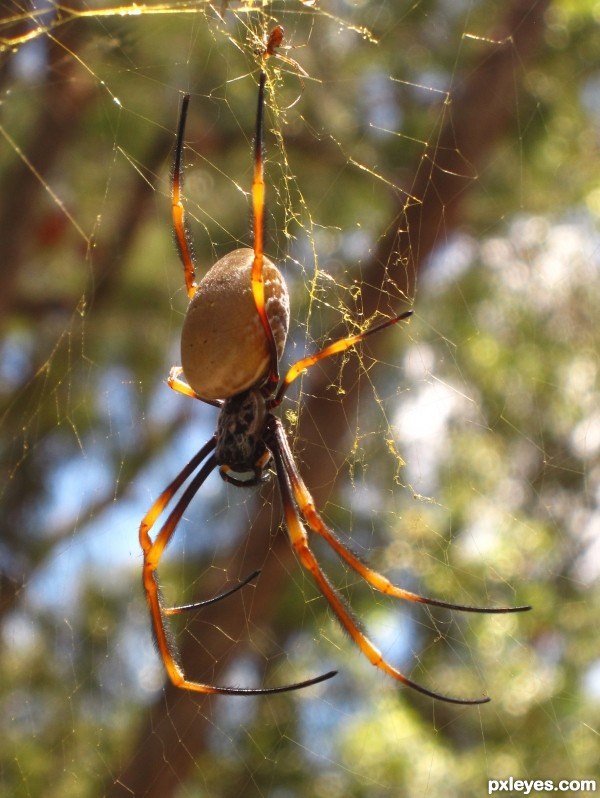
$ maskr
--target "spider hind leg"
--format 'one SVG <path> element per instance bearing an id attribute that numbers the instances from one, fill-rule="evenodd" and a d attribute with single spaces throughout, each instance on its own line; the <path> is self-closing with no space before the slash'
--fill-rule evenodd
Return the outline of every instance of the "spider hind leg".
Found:
<path id="1" fill-rule="evenodd" d="M 266 73 L 261 71 L 260 76 L 256 120 L 254 163 L 254 173 L 252 185 L 252 200 L 254 229 L 253 242 L 254 258 L 251 278 L 252 290 L 257 311 L 268 342 L 270 353 L 270 369 L 264 388 L 265 395 L 270 395 L 275 389 L 279 380 L 277 347 L 266 309 L 264 277 L 263 273 L 264 251 L 264 226 L 265 192 L 263 152 L 264 144 L 264 104 L 266 80 Z"/>
<path id="2" fill-rule="evenodd" d="M 195 258 L 191 236 L 189 230 L 182 200 L 183 178 L 183 157 L 184 139 L 190 95 L 186 93 L 182 99 L 176 144 L 172 178 L 172 212 L 173 228 L 177 247 L 184 269 L 184 274 L 188 296 L 191 300 L 197 288 L 195 276 Z"/>

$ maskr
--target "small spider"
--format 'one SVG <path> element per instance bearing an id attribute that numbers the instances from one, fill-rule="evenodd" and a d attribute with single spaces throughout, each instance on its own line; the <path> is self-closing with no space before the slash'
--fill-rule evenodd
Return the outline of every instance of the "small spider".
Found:
<path id="1" fill-rule="evenodd" d="M 195 265 L 181 197 L 183 177 L 182 159 L 189 94 L 183 98 L 178 127 L 172 181 L 172 209 L 174 229 L 190 301 L 182 330 L 181 349 L 182 367 L 173 368 L 167 384 L 176 391 L 219 408 L 216 432 L 161 494 L 141 522 L 139 536 L 143 554 L 143 581 L 157 645 L 170 680 L 179 688 L 206 694 L 255 695 L 299 689 L 333 677 L 335 670 L 298 683 L 269 688 L 245 688 L 211 685 L 187 679 L 170 644 L 164 618 L 211 602 L 164 608 L 161 603 L 156 572 L 164 551 L 191 500 L 215 467 L 225 481 L 237 486 L 257 486 L 267 477 L 266 467 L 273 466 L 281 497 L 288 535 L 302 565 L 308 570 L 344 628 L 370 662 L 399 682 L 433 698 L 459 704 L 481 704 L 490 698 L 463 699 L 446 696 L 417 684 L 386 661 L 368 637 L 346 603 L 323 572 L 310 547 L 306 527 L 324 539 L 337 555 L 370 585 L 384 594 L 413 602 L 468 612 L 487 613 L 520 612 L 529 607 L 484 608 L 465 606 L 420 596 L 396 586 L 360 559 L 323 521 L 296 465 L 281 420 L 273 413 L 296 378 L 317 362 L 347 350 L 369 337 L 410 317 L 410 309 L 362 332 L 334 342 L 291 366 L 283 380 L 279 381 L 278 360 L 284 349 L 289 319 L 288 291 L 280 271 L 263 253 L 265 183 L 263 176 L 263 116 L 266 76 L 261 70 L 257 106 L 252 195 L 254 231 L 252 248 L 239 248 L 217 261 L 197 284 L 195 277 Z M 155 523 L 188 478 L 189 483 L 153 541 L 149 535 Z M 220 600 L 256 577 L 257 571 L 233 589 L 210 601 Z"/>
<path id="2" fill-rule="evenodd" d="M 255 51 L 255 54 L 261 56 L 264 61 L 270 57 L 274 57 L 293 67 L 299 76 L 302 87 L 304 86 L 302 77 L 309 77 L 308 74 L 297 61 L 279 52 L 280 49 L 284 49 L 289 50 L 294 48 L 292 46 L 283 44 L 285 34 L 282 26 L 276 25 L 270 32 L 263 41 L 262 46 Z"/>

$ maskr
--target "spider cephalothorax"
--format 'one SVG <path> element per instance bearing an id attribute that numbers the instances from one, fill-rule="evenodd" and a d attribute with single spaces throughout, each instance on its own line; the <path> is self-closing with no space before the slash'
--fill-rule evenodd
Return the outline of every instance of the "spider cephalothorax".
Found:
<path id="1" fill-rule="evenodd" d="M 265 399 L 260 389 L 252 388 L 225 400 L 218 417 L 217 426 L 217 439 L 215 451 L 215 459 L 218 466 L 227 466 L 227 471 L 221 472 L 223 476 L 231 471 L 239 475 L 250 472 L 254 473 L 256 479 L 260 479 L 261 473 L 269 459 L 268 451 L 264 441 L 265 433 L 265 424 L 268 412 Z M 251 484 L 256 480 L 236 480 L 246 485 Z M 233 481 L 231 477 L 227 481 Z"/>
<path id="2" fill-rule="evenodd" d="M 289 539 L 302 565 L 308 570 L 342 626 L 370 662 L 397 681 L 431 697 L 458 704 L 487 703 L 488 697 L 469 699 L 448 697 L 419 685 L 386 661 L 357 621 L 350 608 L 325 575 L 311 549 L 307 530 L 321 537 L 343 562 L 375 589 L 391 597 L 454 610 L 483 613 L 520 612 L 529 607 L 479 608 L 426 598 L 400 588 L 362 561 L 322 519 L 296 465 L 283 425 L 273 412 L 281 403 L 289 386 L 301 373 L 319 361 L 345 351 L 368 337 L 411 316 L 410 310 L 333 343 L 293 364 L 280 383 L 277 362 L 283 351 L 289 318 L 288 296 L 282 274 L 263 254 L 264 185 L 262 156 L 263 112 L 266 76 L 262 70 L 259 85 L 252 191 L 254 226 L 253 249 L 238 249 L 218 261 L 197 284 L 195 278 L 195 266 L 186 228 L 181 194 L 183 141 L 189 94 L 183 100 L 176 145 L 172 190 L 173 221 L 190 302 L 182 333 L 182 368 L 173 368 L 168 384 L 181 393 L 220 408 L 217 431 L 157 499 L 141 523 L 139 535 L 144 556 L 143 579 L 157 644 L 170 679 L 176 686 L 196 692 L 244 695 L 286 691 L 305 687 L 336 675 L 333 671 L 298 683 L 269 688 L 242 688 L 212 685 L 186 679 L 176 658 L 165 627 L 165 616 L 200 607 L 199 603 L 170 609 L 161 605 L 156 572 L 163 552 L 190 502 L 215 467 L 226 481 L 243 487 L 260 483 L 267 465 L 272 461 L 282 503 Z M 149 534 L 155 522 L 186 481 L 190 481 L 153 541 Z M 268 39 L 276 47 L 281 38 L 279 34 Z M 256 571 L 239 585 L 236 590 L 257 575 Z M 266 49 L 264 58 L 274 54 Z"/>

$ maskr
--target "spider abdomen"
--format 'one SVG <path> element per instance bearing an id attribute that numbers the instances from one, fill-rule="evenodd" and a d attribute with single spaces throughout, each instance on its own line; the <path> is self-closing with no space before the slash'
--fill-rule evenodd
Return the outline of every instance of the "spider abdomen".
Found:
<path id="1" fill-rule="evenodd" d="M 212 401 L 232 397 L 253 386 L 260 385 L 268 375 L 271 365 L 269 343 L 258 314 L 252 291 L 251 276 L 254 253 L 251 249 L 243 248 L 233 251 L 216 262 L 200 282 L 188 308 L 182 331 L 181 350 L 183 372 L 188 383 L 201 398 Z M 289 301 L 287 289 L 282 275 L 272 262 L 264 258 L 263 271 L 265 306 L 279 357 L 283 353 L 289 322 Z"/>

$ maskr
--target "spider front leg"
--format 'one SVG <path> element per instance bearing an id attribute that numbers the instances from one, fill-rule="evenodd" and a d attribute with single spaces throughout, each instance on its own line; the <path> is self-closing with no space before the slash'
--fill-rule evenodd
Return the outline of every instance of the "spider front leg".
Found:
<path id="1" fill-rule="evenodd" d="M 524 605 L 509 607 L 484 607 L 459 604 L 422 596 L 394 585 L 389 579 L 372 568 L 347 547 L 333 531 L 325 523 L 317 511 L 312 497 L 295 465 L 288 441 L 282 428 L 278 427 L 276 434 L 284 463 L 288 474 L 294 498 L 301 514 L 312 531 L 320 535 L 337 554 L 342 559 L 369 584 L 381 593 L 412 602 L 458 611 L 485 614 L 503 614 L 528 611 L 532 606 Z"/>
<path id="2" fill-rule="evenodd" d="M 454 698 L 430 690 L 415 682 L 391 665 L 368 637 L 346 602 L 333 586 L 320 567 L 309 545 L 306 532 L 302 524 L 292 496 L 289 473 L 277 443 L 273 448 L 286 525 L 291 543 L 295 550 L 301 563 L 312 575 L 319 589 L 331 607 L 341 624 L 361 651 L 372 664 L 399 682 L 427 696 L 450 703 L 465 705 L 483 704 L 490 701 L 489 697 L 473 699 Z"/>
<path id="3" fill-rule="evenodd" d="M 163 554 L 186 508 L 207 477 L 216 467 L 213 451 L 216 445 L 216 438 L 212 438 L 182 470 L 157 499 L 142 520 L 139 531 L 139 539 L 144 558 L 142 580 L 150 612 L 156 644 L 167 672 L 174 685 L 201 692 L 219 692 L 208 685 L 186 681 L 180 666 L 172 652 L 172 646 L 165 627 L 156 572 Z M 209 459 L 205 462 L 171 512 L 153 542 L 149 535 L 155 523 L 179 489 L 209 454 Z"/>
<path id="4" fill-rule="evenodd" d="M 387 662 L 367 636 L 347 604 L 333 587 L 319 566 L 309 546 L 307 535 L 300 518 L 304 518 L 311 529 L 323 537 L 335 552 L 370 585 L 384 594 L 407 600 L 450 609 L 478 613 L 509 613 L 530 610 L 530 606 L 486 608 L 461 605 L 423 597 L 393 585 L 388 579 L 360 560 L 357 555 L 350 551 L 324 522 L 316 510 L 314 502 L 297 469 L 281 421 L 271 415 L 269 431 L 273 439 L 271 444 L 277 466 L 277 474 L 290 539 L 302 563 L 311 573 L 342 625 L 371 663 L 402 683 L 424 694 L 450 703 L 463 704 L 479 704 L 488 702 L 490 698 L 468 699 L 450 697 L 425 688 L 407 677 Z"/>
<path id="5" fill-rule="evenodd" d="M 235 586 L 209 599 L 184 605 L 174 606 L 167 608 L 162 608 L 163 614 L 170 616 L 180 614 L 189 611 L 194 611 L 217 603 L 225 599 L 234 594 L 239 590 L 249 584 L 260 575 L 261 571 L 257 569 L 249 575 Z"/>
<path id="6" fill-rule="evenodd" d="M 217 464 L 213 451 L 216 445 L 216 438 L 212 438 L 192 459 L 161 494 L 144 517 L 140 525 L 139 538 L 144 558 L 142 579 L 151 616 L 156 644 L 171 682 L 178 688 L 205 694 L 252 695 L 286 692 L 310 686 L 335 676 L 336 672 L 332 671 L 301 682 L 270 688 L 243 688 L 213 685 L 192 681 L 186 678 L 174 652 L 174 647 L 164 623 L 163 615 L 172 615 L 196 609 L 227 597 L 248 583 L 258 572 L 253 573 L 238 586 L 208 601 L 164 609 L 161 603 L 157 572 L 162 556 L 190 502 Z M 178 501 L 153 541 L 149 535 L 155 523 L 177 492 L 200 465 L 201 466 Z"/>

